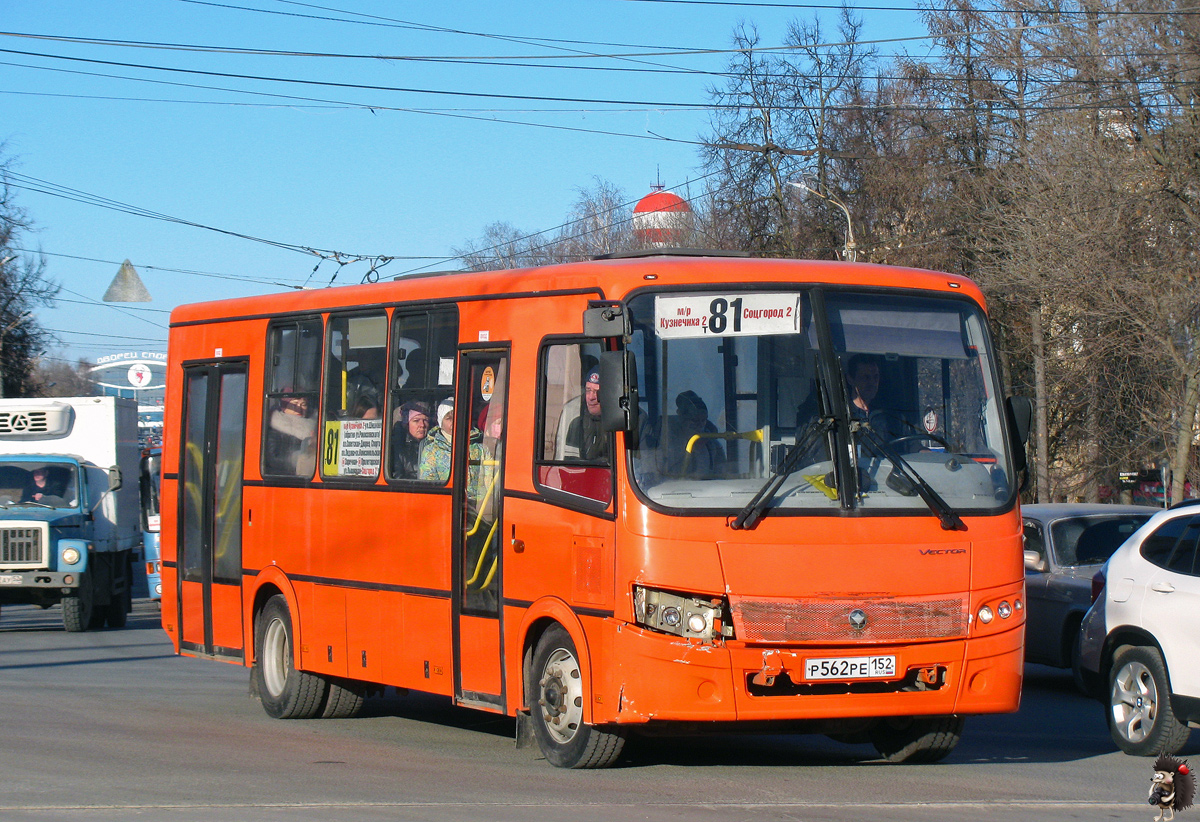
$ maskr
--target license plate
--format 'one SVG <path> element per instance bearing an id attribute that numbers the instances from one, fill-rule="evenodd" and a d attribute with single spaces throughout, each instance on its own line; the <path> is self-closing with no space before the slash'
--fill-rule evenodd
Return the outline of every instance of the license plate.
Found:
<path id="1" fill-rule="evenodd" d="M 895 677 L 896 671 L 896 657 L 892 655 L 878 656 L 850 657 L 807 659 L 804 664 L 804 679 L 809 680 L 839 680 Z"/>
<path id="2" fill-rule="evenodd" d="M 20 585 L 22 582 L 22 575 L 10 574 L 0 575 L 0 585 Z"/>

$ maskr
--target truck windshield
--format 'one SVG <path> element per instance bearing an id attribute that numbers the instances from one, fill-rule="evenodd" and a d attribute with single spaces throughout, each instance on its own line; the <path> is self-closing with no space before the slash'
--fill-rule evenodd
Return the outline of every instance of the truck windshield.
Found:
<path id="1" fill-rule="evenodd" d="M 27 461 L 0 461 L 0 505 L 7 507 L 24 505 L 33 507 L 70 508 L 76 507 L 78 498 L 77 467 L 71 463 Z"/>
<path id="2" fill-rule="evenodd" d="M 816 300 L 811 290 L 761 291 L 740 290 L 643 294 L 629 301 L 635 329 L 630 343 L 638 364 L 641 405 L 639 438 L 630 454 L 635 482 L 649 501 L 667 508 L 736 513 L 752 503 L 767 512 L 809 512 L 850 507 L 869 510 L 926 509 L 942 517 L 1005 508 L 1012 498 L 1011 466 L 1001 422 L 1002 410 L 985 318 L 976 304 L 960 299 L 908 294 L 824 290 Z M 851 455 L 840 462 L 830 458 L 836 453 Z M 820 317 L 814 317 L 814 304 L 824 307 Z"/>

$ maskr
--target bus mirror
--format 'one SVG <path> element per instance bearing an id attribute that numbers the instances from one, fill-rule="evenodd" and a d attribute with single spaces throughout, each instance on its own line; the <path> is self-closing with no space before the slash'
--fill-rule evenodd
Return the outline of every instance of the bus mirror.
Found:
<path id="1" fill-rule="evenodd" d="M 1014 441 L 1011 445 L 1015 470 L 1019 473 L 1026 470 L 1028 466 L 1026 447 L 1032 422 L 1033 412 L 1032 403 L 1029 398 L 1020 396 L 1009 396 L 1006 401 L 1006 409 L 1010 429 Z"/>
<path id="2" fill-rule="evenodd" d="M 117 491 L 123 486 L 123 479 L 121 470 L 119 466 L 113 465 L 108 470 L 108 479 L 109 491 Z"/>
<path id="3" fill-rule="evenodd" d="M 628 321 L 628 313 L 621 303 L 592 301 L 583 314 L 583 328 L 584 336 L 594 339 L 601 339 L 627 336 L 630 332 Z"/>
<path id="4" fill-rule="evenodd" d="M 1028 441 L 1033 415 L 1032 402 L 1028 397 L 1018 396 L 1009 396 L 1006 402 L 1011 423 L 1021 444 L 1025 445 Z"/>
<path id="5" fill-rule="evenodd" d="M 601 426 L 606 431 L 637 432 L 638 423 L 638 393 L 635 362 L 631 352 L 624 350 L 602 352 L 599 365 L 600 383 L 599 397 L 601 408 Z"/>

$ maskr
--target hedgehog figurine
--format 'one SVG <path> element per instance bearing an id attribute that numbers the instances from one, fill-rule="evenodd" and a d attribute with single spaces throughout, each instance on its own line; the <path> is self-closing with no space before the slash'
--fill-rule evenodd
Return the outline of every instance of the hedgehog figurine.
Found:
<path id="1" fill-rule="evenodd" d="M 1149 797 L 1149 804 L 1159 809 L 1154 822 L 1172 822 L 1175 812 L 1184 810 L 1192 805 L 1195 794 L 1195 778 L 1185 760 L 1180 760 L 1164 753 L 1156 758 Z"/>

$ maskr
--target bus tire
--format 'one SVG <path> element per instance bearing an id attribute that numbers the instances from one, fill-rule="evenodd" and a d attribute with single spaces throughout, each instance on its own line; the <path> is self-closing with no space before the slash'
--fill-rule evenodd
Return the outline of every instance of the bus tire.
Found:
<path id="1" fill-rule="evenodd" d="M 570 635 L 560 625 L 553 625 L 539 638 L 533 658 L 532 677 L 528 685 L 528 700 L 533 721 L 534 735 L 545 758 L 557 767 L 576 769 L 609 767 L 618 759 L 625 742 L 624 730 L 610 727 L 602 728 L 583 722 L 583 708 L 586 698 L 586 685 L 583 679 L 576 649 Z"/>
<path id="2" fill-rule="evenodd" d="M 322 718 L 342 719 L 356 717 L 361 710 L 365 701 L 365 687 L 360 683 L 355 681 L 329 677 L 325 677 L 328 691 L 321 714 Z"/>
<path id="3" fill-rule="evenodd" d="M 1114 655 L 1109 674 L 1107 719 L 1111 737 L 1116 745 L 1127 754 L 1137 756 L 1174 755 L 1182 749 L 1189 739 L 1191 728 L 1176 717 L 1171 704 L 1169 679 L 1163 658 L 1156 648 L 1148 646 L 1122 646 Z"/>
<path id="4" fill-rule="evenodd" d="M 62 605 L 64 629 L 68 632 L 82 632 L 88 630 L 92 625 L 94 606 L 94 599 L 91 574 L 86 572 L 82 577 L 75 594 L 63 597 L 61 601 Z"/>
<path id="5" fill-rule="evenodd" d="M 269 599 L 255 621 L 255 662 L 252 675 L 255 679 L 255 689 L 267 714 L 276 719 L 299 719 L 312 718 L 320 714 L 326 694 L 327 684 L 323 678 L 294 668 L 293 656 L 293 628 L 286 600 L 283 595 L 275 595 Z"/>
<path id="6" fill-rule="evenodd" d="M 882 720 L 871 732 L 871 742 L 882 757 L 893 763 L 920 764 L 933 763 L 944 758 L 958 745 L 966 719 L 959 716 L 939 716 L 935 717 L 899 717 Z"/>

